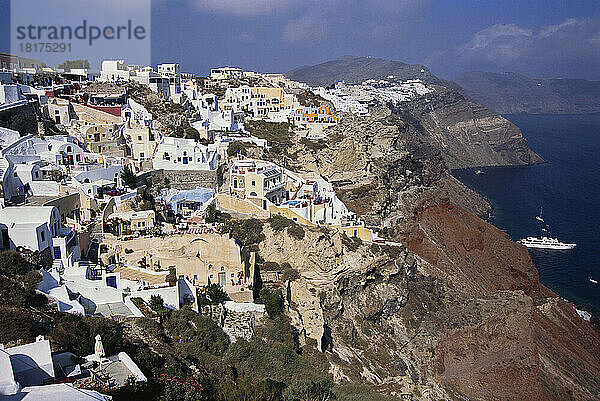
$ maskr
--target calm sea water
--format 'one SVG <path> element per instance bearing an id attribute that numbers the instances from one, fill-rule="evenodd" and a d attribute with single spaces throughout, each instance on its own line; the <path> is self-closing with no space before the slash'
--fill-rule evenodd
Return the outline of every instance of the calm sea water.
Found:
<path id="1" fill-rule="evenodd" d="M 534 166 L 520 167 L 484 168 L 485 175 L 476 175 L 473 170 L 457 170 L 452 173 L 463 182 L 484 195 L 492 202 L 494 209 L 490 222 L 508 233 L 514 241 L 532 235 L 537 236 L 542 233 L 540 224 L 535 218 L 542 207 L 544 220 L 550 225 L 551 234 L 563 242 L 576 242 L 578 247 L 570 251 L 529 250 L 539 271 L 541 282 L 561 296 L 600 317 L 600 284 L 590 283 L 590 277 L 600 281 L 600 114 L 587 115 L 510 115 L 506 117 L 520 128 L 533 150 L 543 157 L 549 163 Z"/>

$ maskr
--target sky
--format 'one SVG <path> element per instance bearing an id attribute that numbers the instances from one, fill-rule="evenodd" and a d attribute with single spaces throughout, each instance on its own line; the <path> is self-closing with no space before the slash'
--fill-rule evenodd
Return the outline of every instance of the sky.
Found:
<path id="1" fill-rule="evenodd" d="M 562 77 L 600 80 L 600 5 L 597 0 L 546 0 L 542 1 L 490 0 L 302 0 L 151 0 L 151 63 L 179 62 L 183 71 L 206 75 L 212 67 L 229 65 L 257 71 L 284 72 L 299 66 L 316 64 L 345 55 L 370 56 L 426 65 L 437 75 L 450 79 L 466 71 L 516 72 L 535 77 Z M 0 51 L 10 51 L 10 28 L 5 20 L 9 14 L 8 0 L 0 0 Z M 97 55 L 91 52 L 81 55 L 92 59 Z M 99 61 L 93 61 L 91 66 L 99 68 Z M 132 65 L 136 60 L 126 60 Z"/>

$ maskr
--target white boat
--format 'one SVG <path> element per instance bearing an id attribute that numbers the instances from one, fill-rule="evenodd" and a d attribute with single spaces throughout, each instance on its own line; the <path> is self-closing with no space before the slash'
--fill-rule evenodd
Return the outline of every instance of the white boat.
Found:
<path id="1" fill-rule="evenodd" d="M 564 243 L 560 242 L 557 238 L 551 238 L 544 236 L 540 238 L 536 237 L 529 237 L 522 239 L 517 242 L 529 248 L 549 249 L 554 250 L 569 250 L 575 248 L 577 244 L 571 243 Z"/>
<path id="2" fill-rule="evenodd" d="M 477 170 L 476 169 L 475 174 L 480 175 L 486 174 L 483 172 L 485 171 L 479 170 Z"/>
<path id="3" fill-rule="evenodd" d="M 598 281 L 594 279 L 590 278 L 589 281 L 594 284 L 598 284 Z"/>

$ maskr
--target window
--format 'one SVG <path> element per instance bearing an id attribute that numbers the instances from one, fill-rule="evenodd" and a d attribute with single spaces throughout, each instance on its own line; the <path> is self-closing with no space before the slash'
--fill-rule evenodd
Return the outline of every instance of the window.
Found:
<path id="1" fill-rule="evenodd" d="M 41 242 L 45 242 L 45 232 L 43 231 L 42 230 L 40 234 L 41 240 Z"/>
<path id="2" fill-rule="evenodd" d="M 76 157 L 76 161 L 79 162 L 81 161 L 81 155 L 77 154 Z"/>
<path id="3" fill-rule="evenodd" d="M 138 135 L 138 140 L 141 141 L 142 141 L 142 136 L 140 135 Z"/>
<path id="4" fill-rule="evenodd" d="M 252 180 L 251 183 L 252 186 L 256 186 L 256 184 L 255 180 Z"/>
<path id="5" fill-rule="evenodd" d="M 144 158 L 144 152 L 140 152 L 140 158 Z"/>
<path id="6" fill-rule="evenodd" d="M 68 153 L 71 153 L 72 151 L 72 147 L 71 146 L 67 146 L 66 150 L 67 150 Z"/>

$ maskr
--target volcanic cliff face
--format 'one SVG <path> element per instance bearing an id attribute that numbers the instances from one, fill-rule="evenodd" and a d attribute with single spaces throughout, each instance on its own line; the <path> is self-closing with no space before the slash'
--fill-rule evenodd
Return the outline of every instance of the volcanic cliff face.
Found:
<path id="1" fill-rule="evenodd" d="M 416 399 L 529 400 L 595 399 L 600 393 L 600 336 L 593 326 L 579 318 L 573 307 L 539 284 L 536 270 L 525 248 L 510 241 L 504 233 L 461 208 L 446 202 L 434 203 L 422 204 L 411 219 L 412 226 L 405 236 L 406 247 L 361 244 L 336 232 L 320 229 L 305 229 L 305 238 L 300 241 L 266 226 L 264 231 L 266 238 L 259 246 L 259 253 L 267 261 L 288 262 L 301 273 L 299 279 L 285 283 L 286 308 L 302 344 L 314 339 L 327 356 L 335 379 L 367 382 L 384 392 L 399 394 L 412 393 Z"/>
<path id="2" fill-rule="evenodd" d="M 439 148 L 447 164 L 450 169 L 467 167 L 490 166 L 523 165 L 540 163 L 544 160 L 530 149 L 519 128 L 503 117 L 487 108 L 469 100 L 459 92 L 438 86 L 435 92 L 406 103 L 401 103 L 392 110 L 407 121 L 414 120 L 425 138 L 431 142 L 432 146 Z"/>

